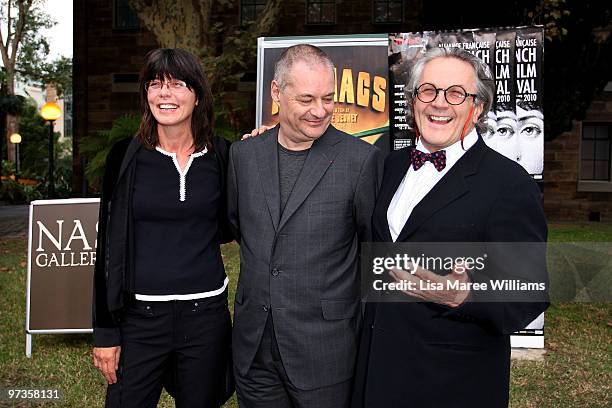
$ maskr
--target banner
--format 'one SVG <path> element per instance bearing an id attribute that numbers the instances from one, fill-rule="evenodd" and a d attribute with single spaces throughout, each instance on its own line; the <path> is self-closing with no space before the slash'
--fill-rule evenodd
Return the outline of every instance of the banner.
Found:
<path id="1" fill-rule="evenodd" d="M 544 151 L 544 121 L 542 97 L 543 87 L 542 69 L 543 63 L 543 29 L 538 26 L 512 29 L 481 29 L 439 32 L 428 31 L 411 33 L 389 33 L 389 74 L 390 86 L 392 90 L 390 127 L 393 150 L 413 145 L 415 135 L 411 123 L 405 123 L 405 108 L 407 101 L 404 86 L 408 81 L 410 68 L 427 50 L 436 47 L 463 48 L 477 56 L 488 65 L 492 78 L 495 82 L 495 94 L 492 108 L 486 119 L 490 131 L 481 136 L 490 147 L 519 164 L 536 179 L 542 179 Z"/>
<path id="2" fill-rule="evenodd" d="M 273 78 L 275 63 L 285 49 L 293 45 L 306 43 L 319 47 L 329 55 L 335 66 L 335 79 L 334 112 L 332 118 L 332 126 L 377 146 L 384 152 L 389 152 L 389 137 L 388 133 L 389 115 L 387 49 L 388 38 L 386 34 L 373 35 L 303 37 L 263 37 L 258 39 L 258 65 L 257 90 L 256 126 L 275 126 L 278 122 L 278 106 L 272 101 L 270 89 Z"/>
<path id="3" fill-rule="evenodd" d="M 517 150 L 516 159 L 531 175 L 542 175 L 543 169 L 544 122 L 542 94 L 543 90 L 542 71 L 543 47 L 543 29 L 531 27 L 517 30 L 516 41 L 516 90 L 517 138 Z"/>

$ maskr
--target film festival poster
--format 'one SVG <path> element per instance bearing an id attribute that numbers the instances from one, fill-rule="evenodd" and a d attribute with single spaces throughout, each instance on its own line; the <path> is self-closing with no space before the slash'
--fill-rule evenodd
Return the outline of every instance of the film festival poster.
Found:
<path id="1" fill-rule="evenodd" d="M 489 66 L 490 72 L 495 81 L 495 93 L 492 110 L 486 119 L 491 129 L 486 135 L 482 135 L 486 143 L 495 150 L 520 164 L 536 179 L 542 179 L 544 138 L 543 131 L 542 88 L 543 29 L 536 27 L 503 30 L 485 29 L 465 30 L 449 32 L 438 32 L 428 31 L 413 33 L 397 33 L 389 35 L 389 73 L 391 101 L 390 125 L 392 148 L 396 149 L 413 145 L 415 136 L 411 123 L 407 123 L 405 117 L 406 98 L 404 86 L 408 80 L 408 73 L 414 62 L 430 48 L 441 46 L 464 48 L 478 56 Z"/>
<path id="2" fill-rule="evenodd" d="M 532 175 L 541 177 L 543 170 L 544 126 L 543 103 L 542 95 L 543 89 L 542 67 L 543 63 L 543 29 L 534 27 L 516 29 L 516 90 L 517 140 L 517 161 Z"/>
<path id="3" fill-rule="evenodd" d="M 488 115 L 487 122 L 491 130 L 484 138 L 487 145 L 512 160 L 517 161 L 515 144 L 517 129 L 516 108 L 515 104 L 516 96 L 515 90 L 516 78 L 515 72 L 516 62 L 515 54 L 516 30 L 499 30 L 497 34 L 495 46 L 495 94 L 492 108 Z"/>
<path id="4" fill-rule="evenodd" d="M 336 128 L 377 146 L 384 152 L 389 152 L 388 112 L 389 108 L 388 96 L 388 70 L 386 60 L 386 47 L 380 46 L 347 45 L 343 46 L 326 46 L 325 43 L 317 44 L 314 38 L 310 43 L 323 49 L 331 58 L 335 66 L 335 81 L 334 110 L 331 123 Z M 271 98 L 270 91 L 271 82 L 273 78 L 275 61 L 279 58 L 284 48 L 264 48 L 263 86 L 262 101 L 262 125 L 273 126 L 278 123 L 278 107 Z"/>

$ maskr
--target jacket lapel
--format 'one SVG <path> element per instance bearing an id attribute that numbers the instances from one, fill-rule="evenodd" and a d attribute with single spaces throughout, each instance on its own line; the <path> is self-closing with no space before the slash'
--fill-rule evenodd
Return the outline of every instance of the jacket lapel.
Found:
<path id="1" fill-rule="evenodd" d="M 278 230 L 281 230 L 287 221 L 306 199 L 311 192 L 319 182 L 332 163 L 337 153 L 333 146 L 340 141 L 333 133 L 334 129 L 330 125 L 324 134 L 314 142 L 305 161 L 301 172 L 292 190 L 282 214 Z"/>
<path id="2" fill-rule="evenodd" d="M 259 179 L 263 190 L 269 211 L 275 231 L 279 231 L 280 211 L 279 172 L 278 165 L 277 138 L 279 127 L 278 125 L 265 134 L 255 139 L 258 141 L 255 147 L 258 166 L 260 175 Z"/>
<path id="3" fill-rule="evenodd" d="M 436 213 L 465 194 L 469 191 L 465 178 L 477 172 L 480 160 L 485 152 L 485 146 L 480 136 L 475 145 L 465 153 L 453 167 L 433 188 L 421 201 L 414 209 L 405 224 L 396 241 L 399 242 L 406 241 L 419 227 Z"/>
<path id="4" fill-rule="evenodd" d="M 120 180 L 129 165 L 131 161 L 135 156 L 139 149 L 140 149 L 141 145 L 137 138 L 135 136 L 129 144 L 124 157 L 122 161 L 117 180 Z"/>

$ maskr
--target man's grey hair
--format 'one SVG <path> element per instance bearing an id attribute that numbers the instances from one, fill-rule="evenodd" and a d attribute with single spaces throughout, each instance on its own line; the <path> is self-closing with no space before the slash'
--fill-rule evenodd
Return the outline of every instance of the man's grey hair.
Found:
<path id="1" fill-rule="evenodd" d="M 304 62 L 312 66 L 319 65 L 327 65 L 333 73 L 335 67 L 330 57 L 318 47 L 308 44 L 298 44 L 285 49 L 275 64 L 274 79 L 279 85 L 279 89 L 283 90 L 289 82 L 288 76 L 294 64 L 299 61 Z"/>
<path id="2" fill-rule="evenodd" d="M 414 114 L 412 111 L 412 103 L 415 97 L 415 91 L 419 84 L 425 65 L 432 60 L 439 58 L 454 58 L 469 63 L 473 68 L 476 75 L 476 97 L 474 101 L 476 105 L 482 105 L 483 109 L 476 125 L 477 130 L 483 135 L 489 128 L 486 123 L 487 115 L 492 106 L 494 93 L 494 84 L 489 67 L 477 57 L 471 53 L 461 48 L 452 48 L 440 47 L 428 50 L 425 55 L 416 61 L 411 70 L 409 80 L 406 87 L 406 92 L 409 102 L 407 105 L 407 115 L 409 122 L 414 120 Z"/>

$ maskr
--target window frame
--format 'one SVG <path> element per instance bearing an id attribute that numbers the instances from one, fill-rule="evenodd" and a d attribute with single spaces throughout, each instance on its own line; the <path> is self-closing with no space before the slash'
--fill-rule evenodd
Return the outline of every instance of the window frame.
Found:
<path id="1" fill-rule="evenodd" d="M 127 0 L 117 0 L 113 0 L 112 4 L 113 10 L 113 30 L 124 31 L 135 31 L 140 30 L 142 26 L 137 14 L 134 10 L 131 9 Z M 126 3 L 125 9 L 132 10 L 136 18 L 137 25 L 128 27 L 120 27 L 117 25 L 118 19 L 118 2 L 123 1 Z"/>
<path id="2" fill-rule="evenodd" d="M 608 121 L 582 121 L 580 127 L 580 146 L 578 154 L 578 192 L 612 192 L 612 122 Z M 582 171 L 584 132 L 586 126 L 608 126 L 608 131 L 609 145 L 608 160 L 609 170 L 608 172 L 609 180 L 599 180 L 583 179 Z"/>
<path id="3" fill-rule="evenodd" d="M 405 21 L 405 0 L 372 0 L 372 25 L 390 25 L 403 24 Z M 399 3 L 401 6 L 401 15 L 399 21 L 376 21 L 376 14 L 375 12 L 377 3 L 387 3 L 387 16 L 389 16 L 389 11 L 388 7 L 389 3 Z"/>
<path id="4" fill-rule="evenodd" d="M 245 26 L 251 23 L 256 20 L 243 21 L 244 12 L 243 11 L 245 4 L 244 5 L 244 0 L 240 0 L 239 5 L 239 16 L 240 26 L 244 27 Z M 247 6 L 251 6 L 255 8 L 255 15 L 257 15 L 257 6 L 263 6 L 264 10 L 267 5 L 267 0 L 249 0 L 249 3 L 245 5 Z"/>
<path id="5" fill-rule="evenodd" d="M 331 26 L 337 24 L 337 4 L 336 0 L 305 0 L 305 15 L 304 17 L 305 21 L 305 25 L 310 26 Z M 325 5 L 332 4 L 333 6 L 334 14 L 333 18 L 333 22 L 321 22 L 323 21 L 315 22 L 309 22 L 308 20 L 309 12 L 308 14 L 309 5 L 313 4 L 318 4 Z M 322 15 L 322 9 L 320 13 Z"/>

